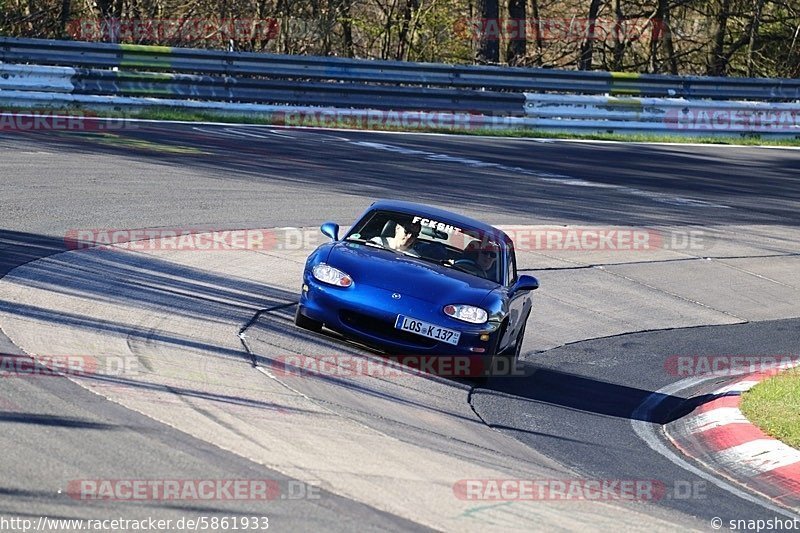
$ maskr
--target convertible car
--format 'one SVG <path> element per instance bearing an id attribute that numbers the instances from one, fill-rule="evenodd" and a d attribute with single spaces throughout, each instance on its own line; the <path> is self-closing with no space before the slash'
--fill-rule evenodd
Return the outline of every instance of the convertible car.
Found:
<path id="1" fill-rule="evenodd" d="M 485 369 L 490 369 L 500 357 L 512 362 L 519 356 L 532 303 L 530 293 L 540 285 L 535 277 L 517 274 L 513 242 L 505 233 L 487 224 L 444 210 L 414 203 L 384 200 L 373 203 L 341 239 L 338 224 L 327 222 L 320 229 L 331 241 L 318 247 L 307 259 L 295 321 L 299 327 L 318 331 L 324 326 L 349 338 L 377 348 L 387 353 L 439 356 L 467 356 L 472 360 L 478 359 Z"/>

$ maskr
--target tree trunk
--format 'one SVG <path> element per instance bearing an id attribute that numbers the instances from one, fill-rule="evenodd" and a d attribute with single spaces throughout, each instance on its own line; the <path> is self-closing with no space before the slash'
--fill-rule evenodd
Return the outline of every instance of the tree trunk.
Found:
<path id="1" fill-rule="evenodd" d="M 412 18 L 419 6 L 418 0 L 407 0 L 403 9 L 402 22 L 399 34 L 399 41 L 398 43 L 396 59 L 401 60 L 407 60 L 408 56 L 408 49 L 410 45 L 409 40 L 409 30 Z"/>
<path id="2" fill-rule="evenodd" d="M 677 75 L 678 73 L 678 65 L 677 58 L 675 53 L 674 44 L 672 36 L 672 20 L 668 0 L 664 0 L 664 6 L 663 19 L 661 25 L 661 31 L 664 41 L 664 48 L 669 62 L 670 74 Z"/>
<path id="3" fill-rule="evenodd" d="M 730 15 L 730 0 L 721 0 L 719 11 L 716 17 L 716 24 L 714 42 L 710 60 L 710 63 L 707 74 L 711 76 L 720 76 L 724 75 L 727 69 L 727 59 L 724 53 L 724 49 L 725 37 L 727 29 L 727 22 Z"/>
<path id="4" fill-rule="evenodd" d="M 386 16 L 383 27 L 382 43 L 381 50 L 380 59 L 386 60 L 390 58 L 392 38 L 392 30 L 394 23 L 394 15 L 398 0 L 392 0 L 391 7 L 386 14 Z"/>
<path id="5" fill-rule="evenodd" d="M 343 39 L 344 53 L 346 57 L 354 57 L 352 27 L 351 0 L 342 0 L 342 19 Z"/>
<path id="6" fill-rule="evenodd" d="M 753 77 L 754 75 L 753 54 L 761 20 L 764 4 L 764 0 L 756 0 L 755 12 L 751 21 L 747 54 L 747 77 Z"/>
<path id="7" fill-rule="evenodd" d="M 595 37 L 595 23 L 599 9 L 601 0 L 591 0 L 589 11 L 587 24 L 588 26 L 588 33 L 581 46 L 579 62 L 579 70 L 591 70 L 593 57 L 593 45 Z"/>
<path id="8" fill-rule="evenodd" d="M 113 0 L 97 0 L 96 3 L 99 13 L 99 21 L 103 28 L 107 28 L 107 37 L 110 42 L 115 43 L 119 40 L 117 35 L 118 25 L 117 21 L 112 20 L 113 15 L 112 11 L 113 5 Z M 105 31 L 101 31 L 101 35 L 105 38 Z"/>
<path id="9" fill-rule="evenodd" d="M 508 0 L 508 15 L 513 25 L 518 30 L 510 35 L 507 45 L 507 55 L 506 60 L 509 65 L 517 65 L 523 60 L 527 52 L 527 39 L 526 0 Z"/>
<path id="10" fill-rule="evenodd" d="M 612 70 L 616 71 L 621 70 L 624 58 L 624 54 L 626 43 L 625 22 L 621 4 L 621 0 L 614 0 L 615 25 L 613 39 L 613 49 Z"/>
<path id="11" fill-rule="evenodd" d="M 658 0 L 658 3 L 655 20 L 652 21 L 653 26 L 651 42 L 651 72 L 658 73 L 663 72 L 663 56 L 666 55 L 666 60 L 669 66 L 669 70 L 671 74 L 677 74 L 677 65 L 671 31 L 670 10 L 669 0 Z M 661 62 L 659 60 L 659 50 L 663 50 Z"/>
<path id="12" fill-rule="evenodd" d="M 283 54 L 290 54 L 290 40 L 291 28 L 290 23 L 291 9 L 288 0 L 278 0 L 276 7 L 277 12 L 281 15 L 280 26 L 280 33 L 279 40 L 282 40 Z"/>
<path id="13" fill-rule="evenodd" d="M 67 26 L 69 22 L 70 18 L 71 6 L 71 0 L 62 0 L 61 4 L 60 21 L 60 25 L 59 32 L 62 39 L 68 38 L 67 31 Z"/>
<path id="14" fill-rule="evenodd" d="M 531 0 L 531 13 L 533 21 L 533 26 L 535 29 L 536 55 L 535 64 L 540 65 L 544 47 L 542 31 L 542 23 L 540 16 L 538 0 Z"/>
<path id="15" fill-rule="evenodd" d="M 481 8 L 482 26 L 484 29 L 494 27 L 496 31 L 482 31 L 478 57 L 479 62 L 488 63 L 499 63 L 500 37 L 499 0 L 483 0 Z"/>

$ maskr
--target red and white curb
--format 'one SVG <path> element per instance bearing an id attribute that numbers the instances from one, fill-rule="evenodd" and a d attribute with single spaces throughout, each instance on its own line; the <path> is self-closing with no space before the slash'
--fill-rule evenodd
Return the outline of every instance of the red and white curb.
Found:
<path id="1" fill-rule="evenodd" d="M 739 407 L 743 393 L 763 380 L 776 374 L 780 369 L 742 376 L 738 381 L 709 393 L 711 400 L 699 406 L 689 415 L 680 419 L 666 427 L 666 435 L 679 450 L 720 474 L 764 495 L 779 503 L 800 510 L 800 451 L 767 435 L 745 417 Z"/>

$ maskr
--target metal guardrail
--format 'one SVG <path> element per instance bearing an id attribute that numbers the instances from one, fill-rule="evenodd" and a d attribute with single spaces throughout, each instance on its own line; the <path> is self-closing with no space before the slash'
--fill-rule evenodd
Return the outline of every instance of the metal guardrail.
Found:
<path id="1" fill-rule="evenodd" d="M 0 62 L 99 68 L 138 69 L 229 76 L 254 76 L 277 79 L 333 80 L 340 82 L 381 83 L 522 92 L 546 91 L 596 94 L 681 97 L 685 98 L 740 99 L 770 101 L 800 99 L 800 79 L 763 79 L 657 75 L 588 71 L 579 71 L 483 66 L 463 66 L 410 62 L 366 60 L 308 56 L 294 56 L 152 46 L 13 38 L 0 37 Z"/>
<path id="2" fill-rule="evenodd" d="M 242 111 L 242 106 L 269 112 L 313 105 L 355 115 L 371 109 L 440 113 L 465 113 L 486 118 L 477 121 L 496 127 L 529 127 L 577 131 L 673 131 L 704 108 L 719 113 L 742 113 L 758 119 L 758 125 L 742 120 L 724 129 L 727 134 L 754 133 L 800 135 L 800 105 L 780 101 L 800 100 L 800 79 L 753 79 L 667 76 L 482 66 L 458 66 L 435 64 L 249 53 L 118 44 L 7 38 L 0 36 L 0 101 L 20 105 L 25 102 L 84 105 L 108 105 L 131 108 L 157 105 Z M 764 121 L 782 122 L 776 132 L 764 127 Z"/>

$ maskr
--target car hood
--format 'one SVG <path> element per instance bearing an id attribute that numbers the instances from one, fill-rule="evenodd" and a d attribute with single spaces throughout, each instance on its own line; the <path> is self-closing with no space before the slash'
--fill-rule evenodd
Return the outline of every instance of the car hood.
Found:
<path id="1" fill-rule="evenodd" d="M 350 275 L 355 285 L 364 284 L 410 296 L 425 301 L 444 305 L 452 303 L 479 305 L 491 291 L 499 287 L 496 283 L 456 270 L 391 251 L 353 243 L 337 243 L 332 249 L 326 263 Z"/>

